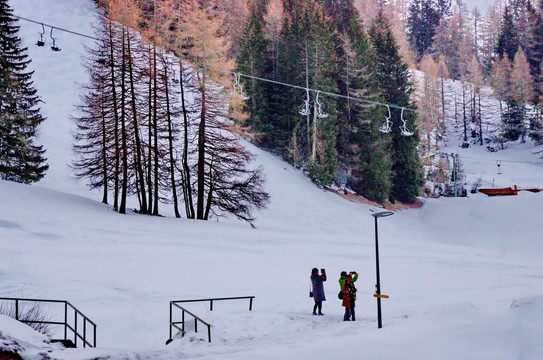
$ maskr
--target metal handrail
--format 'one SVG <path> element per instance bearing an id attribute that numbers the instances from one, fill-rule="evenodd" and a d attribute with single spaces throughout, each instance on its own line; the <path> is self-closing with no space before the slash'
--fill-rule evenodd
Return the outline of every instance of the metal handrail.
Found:
<path id="1" fill-rule="evenodd" d="M 74 333 L 74 345 L 77 346 L 77 340 L 78 338 L 83 341 L 83 347 L 89 346 L 90 347 L 96 347 L 96 324 L 70 303 L 70 302 L 63 300 L 33 299 L 22 298 L 0 297 L 0 300 L 15 301 L 15 319 L 22 322 L 27 323 L 45 324 L 54 325 L 64 325 L 64 340 L 68 340 L 68 330 Z M 64 303 L 64 322 L 54 321 L 45 321 L 23 320 L 19 319 L 19 302 L 51 303 Z M 87 323 L 91 324 L 93 328 L 93 345 L 87 340 Z M 80 316 L 83 320 L 83 334 L 80 334 L 77 328 L 77 321 Z M 74 314 L 73 327 L 68 320 L 68 310 L 70 307 Z"/>
<path id="2" fill-rule="evenodd" d="M 240 297 L 230 297 L 214 298 L 200 299 L 184 300 L 170 301 L 170 315 L 169 338 L 166 342 L 166 345 L 173 341 L 172 333 L 172 329 L 175 328 L 181 332 L 181 336 L 184 337 L 185 333 L 185 313 L 191 315 L 194 319 L 195 328 L 195 332 L 198 332 L 197 325 L 199 320 L 203 324 L 207 326 L 208 334 L 208 342 L 211 342 L 211 325 L 177 303 L 198 302 L 210 301 L 210 311 L 213 311 L 213 301 L 235 300 L 242 299 L 250 299 L 249 307 L 249 311 L 252 311 L 252 307 L 254 296 L 242 296 Z M 182 311 L 182 321 L 173 322 L 173 310 L 174 306 Z M 177 326 L 181 323 L 181 327 Z"/>

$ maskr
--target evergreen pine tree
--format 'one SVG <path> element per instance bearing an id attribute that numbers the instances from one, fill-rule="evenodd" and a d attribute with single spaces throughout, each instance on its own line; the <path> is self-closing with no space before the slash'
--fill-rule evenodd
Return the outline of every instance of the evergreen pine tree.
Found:
<path id="1" fill-rule="evenodd" d="M 441 1 L 436 2 L 435 0 L 413 0 L 409 9 L 409 15 L 407 25 L 407 33 L 409 41 L 415 50 L 417 58 L 417 61 L 420 61 L 424 55 L 430 48 L 432 44 L 436 29 L 444 12 L 448 11 L 448 7 Z"/>
<path id="2" fill-rule="evenodd" d="M 312 178 L 324 184 L 331 183 L 335 176 L 338 165 L 336 145 L 337 131 L 336 99 L 329 96 L 319 95 L 317 91 L 304 91 L 290 87 L 275 95 L 274 108 L 279 110 L 275 120 L 276 128 L 280 129 L 277 135 L 281 138 L 280 149 L 297 167 L 304 166 Z M 321 2 L 316 0 L 304 0 L 302 1 L 285 1 L 284 6 L 286 14 L 283 24 L 279 57 L 278 80 L 305 88 L 334 93 L 337 92 L 337 57 L 336 50 L 338 42 L 331 19 L 327 15 Z"/>
<path id="3" fill-rule="evenodd" d="M 44 120 L 38 107 L 40 100 L 31 80 L 33 73 L 25 70 L 30 62 L 26 53 L 27 48 L 21 48 L 21 41 L 18 35 L 19 27 L 7 0 L 0 0 L 0 178 L 23 183 L 29 183 L 38 181 L 44 176 L 48 166 L 45 162 L 43 146 L 34 145 L 37 128 Z"/>
<path id="4" fill-rule="evenodd" d="M 257 78 L 269 78 L 271 74 L 271 55 L 269 52 L 270 41 L 266 38 L 265 29 L 266 24 L 264 18 L 266 11 L 268 0 L 255 0 L 249 4 L 249 13 L 245 21 L 238 45 L 239 49 L 236 59 L 236 71 L 244 75 L 248 75 L 254 78 L 250 78 L 242 76 L 237 79 L 241 82 L 246 100 L 245 109 L 249 116 L 246 121 L 246 125 L 250 126 L 253 134 L 257 134 L 256 138 L 258 143 L 262 146 L 267 147 L 274 143 L 273 136 L 273 125 L 270 117 L 271 113 L 268 105 L 268 101 L 270 89 L 270 83 L 254 79 Z"/>
<path id="5" fill-rule="evenodd" d="M 403 62 L 387 18 L 380 12 L 371 25 L 369 33 L 378 59 L 375 64 L 380 86 L 383 92 L 383 99 L 385 103 L 407 108 L 414 108 L 414 104 L 410 100 L 412 85 L 409 78 L 409 71 L 407 65 Z M 413 136 L 403 136 L 398 125 L 402 125 L 400 108 L 394 107 L 391 111 L 394 124 L 392 131 L 392 170 L 393 174 L 390 198 L 391 202 L 398 201 L 411 204 L 420 193 L 423 182 L 423 177 L 421 163 L 417 151 L 419 137 L 415 122 L 416 114 L 412 111 L 404 111 L 403 118 L 408 129 L 413 132 Z"/>
<path id="6" fill-rule="evenodd" d="M 367 198 L 382 203 L 388 199 L 390 188 L 390 138 L 379 131 L 379 127 L 383 124 L 387 109 L 370 105 L 366 102 L 360 102 L 355 100 L 340 98 L 338 102 L 338 112 L 339 134 L 337 142 L 341 172 L 346 175 L 347 185 L 353 190 Z M 375 55 L 368 36 L 351 0 L 341 1 L 325 0 L 326 8 L 334 19 L 342 41 L 338 48 L 339 68 L 338 86 L 340 93 L 353 97 L 377 102 L 381 102 L 381 92 L 378 85 L 378 79 L 374 70 Z"/>
<path id="7" fill-rule="evenodd" d="M 540 99 L 543 94 L 542 88 L 543 80 L 542 82 L 543 74 L 542 66 L 543 58 L 543 0 L 540 0 L 539 5 L 539 11 L 534 11 L 533 17 L 534 21 L 531 34 L 532 42 L 530 51 L 531 55 L 530 59 L 528 59 L 532 76 L 534 80 L 534 86 L 535 92 L 533 101 L 535 104 L 539 104 Z"/>
<path id="8" fill-rule="evenodd" d="M 520 44 L 519 41 L 516 28 L 513 21 L 513 17 L 509 8 L 506 6 L 502 21 L 502 25 L 500 30 L 500 34 L 496 48 L 496 52 L 501 59 L 504 56 L 508 56 L 507 57 L 512 64 L 513 61 Z"/>

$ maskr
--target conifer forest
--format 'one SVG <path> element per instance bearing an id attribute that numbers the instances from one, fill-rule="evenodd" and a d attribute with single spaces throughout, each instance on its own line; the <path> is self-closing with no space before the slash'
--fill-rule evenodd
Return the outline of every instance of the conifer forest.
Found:
<path id="1" fill-rule="evenodd" d="M 483 11 L 456 0 L 96 0 L 102 15 L 95 28 L 93 45 L 88 47 L 84 61 L 89 81 L 81 86 L 80 103 L 74 104 L 73 119 L 75 126 L 73 167 L 75 175 L 103 194 L 102 202 L 126 214 L 128 197 L 136 197 L 140 214 L 160 215 L 160 206 L 172 206 L 176 217 L 205 220 L 228 214 L 251 223 L 255 209 L 265 208 L 269 201 L 263 169 L 251 165 L 252 156 L 239 139 L 244 138 L 289 162 L 320 186 L 338 185 L 374 202 L 413 204 L 418 196 L 426 192 L 425 183 L 443 169 L 438 155 L 440 143 L 447 134 L 444 117 L 454 117 L 467 144 L 506 146 L 509 141 L 543 143 L 543 0 L 499 0 Z M 18 21 L 6 0 L 0 0 L 0 178 L 25 183 L 38 182 L 47 172 L 46 150 L 36 143 L 36 131 L 45 119 L 40 112 L 40 94 L 33 88 L 28 56 L 18 37 Z M 488 118 L 500 118 L 500 125 L 489 130 Z"/>

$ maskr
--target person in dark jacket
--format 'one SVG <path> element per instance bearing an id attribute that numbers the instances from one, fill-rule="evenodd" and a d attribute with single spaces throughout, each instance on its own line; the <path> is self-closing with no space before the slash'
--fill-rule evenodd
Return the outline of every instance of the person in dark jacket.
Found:
<path id="1" fill-rule="evenodd" d="M 317 268 L 313 268 L 310 279 L 312 284 L 312 292 L 315 303 L 313 310 L 313 315 L 318 315 L 323 316 L 322 309 L 322 302 L 326 300 L 324 291 L 323 282 L 327 280 L 326 276 L 325 269 L 321 269 L 321 273 L 319 276 Z"/>
<path id="2" fill-rule="evenodd" d="M 352 281 L 351 274 L 347 274 L 345 280 L 342 286 L 343 296 L 343 300 L 342 304 L 345 308 L 344 321 L 355 321 L 355 306 L 356 294 L 357 290 Z"/>

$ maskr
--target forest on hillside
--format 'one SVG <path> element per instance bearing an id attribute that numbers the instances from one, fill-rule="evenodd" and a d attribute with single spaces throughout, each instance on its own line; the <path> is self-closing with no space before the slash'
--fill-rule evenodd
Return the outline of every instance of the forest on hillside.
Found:
<path id="1" fill-rule="evenodd" d="M 128 196 L 137 195 L 140 213 L 159 215 L 159 204 L 172 204 L 177 217 L 204 219 L 228 213 L 251 222 L 253 209 L 265 207 L 268 201 L 262 169 L 250 167 L 251 156 L 239 141 L 241 135 L 304 171 L 318 185 L 338 185 L 379 203 L 413 203 L 430 177 L 446 182 L 454 166 L 436 155 L 446 131 L 445 117 L 451 114 L 462 129 L 464 142 L 486 146 L 490 141 L 501 146 L 511 141 L 543 142 L 542 112 L 543 0 L 499 0 L 484 14 L 459 0 L 97 0 L 103 15 L 95 30 L 96 43 L 87 50 L 85 63 L 89 76 L 73 119 L 76 124 L 74 166 L 77 176 L 86 180 L 91 188 L 102 189 L 104 203 L 113 203 L 114 209 L 124 214 Z M 41 120 L 36 97 L 22 109 L 18 96 L 37 96 L 32 91 L 13 94 L 14 84 L 1 83 L 0 177 L 23 182 L 37 181 L 47 170 L 40 146 L 24 147 L 36 136 L 33 130 Z M 2 71 L 17 75 L 12 78 L 31 89 L 22 48 L 18 60 L 2 50 Z M 17 48 L 16 25 L 5 0 L 0 0 L 0 24 Z M 25 176 L 18 170 L 33 153 L 33 169 Z M 499 118 L 499 124 L 488 131 L 488 123 Z M 18 137 L 11 138 L 15 128 L 19 130 Z M 445 187 L 440 195 L 451 194 Z"/>

